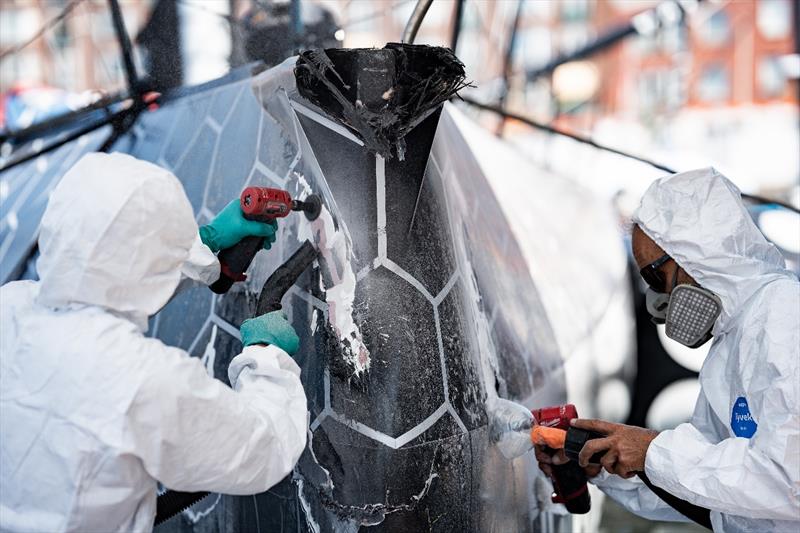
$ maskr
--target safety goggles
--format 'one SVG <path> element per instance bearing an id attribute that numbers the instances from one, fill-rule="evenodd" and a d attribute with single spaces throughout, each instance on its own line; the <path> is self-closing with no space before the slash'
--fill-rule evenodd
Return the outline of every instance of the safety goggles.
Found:
<path id="1" fill-rule="evenodd" d="M 664 293 L 666 290 L 666 283 L 665 274 L 659 268 L 672 258 L 667 254 L 665 254 L 641 269 L 640 270 L 640 275 L 649 286 L 653 290 L 659 293 Z"/>

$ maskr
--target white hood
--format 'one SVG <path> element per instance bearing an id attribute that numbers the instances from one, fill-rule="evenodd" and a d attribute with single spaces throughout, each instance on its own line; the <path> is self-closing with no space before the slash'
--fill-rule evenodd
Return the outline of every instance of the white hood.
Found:
<path id="1" fill-rule="evenodd" d="M 705 168 L 677 174 L 656 180 L 645 193 L 633 218 L 643 230 L 702 286 L 718 295 L 723 302 L 723 311 L 712 332 L 716 335 L 725 330 L 750 297 L 770 282 L 787 276 L 794 278 L 785 268 L 784 258 L 775 246 L 768 242 L 753 221 L 742 202 L 740 189 L 713 168 Z"/>
<path id="2" fill-rule="evenodd" d="M 151 316 L 167 303 L 181 279 L 181 266 L 187 258 L 198 232 L 192 208 L 178 179 L 167 170 L 124 154 L 91 153 L 84 156 L 68 171 L 53 192 L 42 220 L 39 239 L 40 256 L 36 266 L 41 280 L 37 303 L 56 308 L 75 304 L 97 305 L 138 319 Z"/>

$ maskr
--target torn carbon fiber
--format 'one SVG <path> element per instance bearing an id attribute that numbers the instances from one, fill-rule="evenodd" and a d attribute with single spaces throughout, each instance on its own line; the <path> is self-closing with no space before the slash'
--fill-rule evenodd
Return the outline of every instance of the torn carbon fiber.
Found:
<path id="1" fill-rule="evenodd" d="M 388 159 L 395 157 L 402 161 L 405 157 L 404 136 L 461 89 L 469 85 L 465 80 L 464 66 L 450 50 L 442 47 L 390 43 L 381 49 L 320 49 L 303 52 L 298 58 L 295 67 L 296 84 L 300 94 L 356 133 L 369 149 Z"/>

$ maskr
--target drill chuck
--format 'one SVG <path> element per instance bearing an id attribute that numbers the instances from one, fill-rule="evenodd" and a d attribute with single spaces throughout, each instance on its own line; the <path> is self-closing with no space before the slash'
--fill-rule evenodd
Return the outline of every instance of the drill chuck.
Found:
<path id="1" fill-rule="evenodd" d="M 320 197 L 314 194 L 310 194 L 304 201 L 296 200 L 292 200 L 292 211 L 304 211 L 306 218 L 310 221 L 314 221 L 320 216 L 322 204 Z"/>

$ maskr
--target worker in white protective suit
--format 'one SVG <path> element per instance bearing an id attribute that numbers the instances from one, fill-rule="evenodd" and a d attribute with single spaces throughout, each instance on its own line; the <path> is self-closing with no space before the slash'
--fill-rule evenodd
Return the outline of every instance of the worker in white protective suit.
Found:
<path id="1" fill-rule="evenodd" d="M 281 314 L 271 314 L 244 322 L 241 331 L 244 349 L 228 366 L 231 388 L 209 376 L 199 359 L 144 335 L 148 319 L 166 304 L 184 277 L 210 284 L 218 278 L 220 267 L 212 249 L 220 243 L 234 243 L 250 233 L 274 240 L 275 227 L 240 219 L 228 208 L 203 231 L 212 248 L 201 242 L 190 204 L 178 180 L 168 171 L 126 155 L 97 153 L 84 156 L 63 178 L 53 192 L 40 226 L 38 270 L 40 281 L 9 282 L 0 289 L 0 415 L 2 419 L 0 466 L 0 531 L 148 531 L 153 528 L 158 480 L 172 490 L 248 494 L 266 491 L 290 472 L 305 446 L 308 418 L 299 369 L 288 353 L 297 350 L 297 336 Z"/>
<path id="2" fill-rule="evenodd" d="M 669 176 L 651 184 L 634 216 L 633 254 L 648 285 L 648 309 L 657 320 L 665 323 L 667 336 L 694 348 L 713 337 L 713 343 L 699 375 L 701 389 L 691 421 L 662 432 L 596 420 L 575 420 L 572 425 L 602 433 L 608 437 L 588 441 L 581 451 L 580 462 L 595 485 L 632 512 L 653 520 L 687 520 L 633 475 L 643 471 L 651 483 L 678 498 L 710 511 L 710 522 L 715 531 L 800 531 L 800 285 L 795 275 L 786 270 L 782 254 L 763 237 L 744 207 L 739 190 L 716 170 L 709 168 Z M 540 465 L 546 470 L 549 462 L 561 463 L 565 457 L 549 458 L 537 449 Z M 599 467 L 588 464 L 590 456 L 603 452 L 601 475 Z"/>

